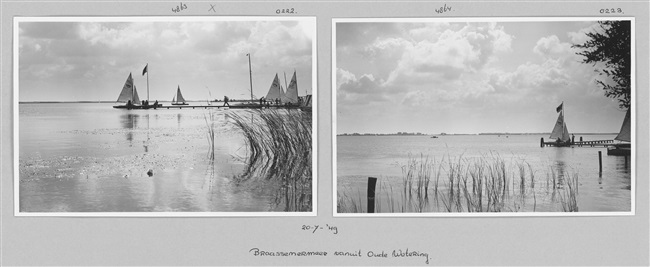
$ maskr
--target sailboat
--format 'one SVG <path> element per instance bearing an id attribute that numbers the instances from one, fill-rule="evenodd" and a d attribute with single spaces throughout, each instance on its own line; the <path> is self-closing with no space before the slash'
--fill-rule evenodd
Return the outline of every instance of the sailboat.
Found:
<path id="1" fill-rule="evenodd" d="M 620 141 L 620 143 L 609 146 L 608 147 L 607 155 L 612 155 L 627 156 L 631 155 L 631 134 L 630 113 L 630 109 L 628 109 L 625 116 L 624 120 L 618 135 L 614 139 Z"/>
<path id="2" fill-rule="evenodd" d="M 189 104 L 185 102 L 185 100 L 182 95 L 180 90 L 180 86 L 178 86 L 176 95 L 175 96 L 172 101 L 172 105 L 187 105 Z"/>
<path id="3" fill-rule="evenodd" d="M 286 92 L 284 96 L 283 102 L 288 103 L 297 104 L 298 102 L 298 93 L 296 77 L 296 73 L 295 70 L 292 78 L 291 81 L 287 87 Z M 286 75 L 285 77 L 285 83 L 286 81 Z"/>
<path id="4" fill-rule="evenodd" d="M 130 73 L 116 102 L 121 102 L 126 104 L 113 106 L 113 108 L 124 109 L 139 109 L 143 107 L 140 104 L 140 100 L 135 86 L 133 81 L 132 74 Z"/>
<path id="5" fill-rule="evenodd" d="M 275 77 L 272 83 L 266 96 L 265 97 L 266 100 L 272 102 L 277 103 L 277 101 L 281 101 L 282 97 L 284 93 L 281 87 L 279 79 L 277 73 L 276 73 Z"/>
<path id="6" fill-rule="evenodd" d="M 563 103 L 557 107 L 556 111 L 560 113 L 553 129 L 549 138 L 556 140 L 554 146 L 571 146 L 571 139 L 564 118 L 564 114 Z"/>

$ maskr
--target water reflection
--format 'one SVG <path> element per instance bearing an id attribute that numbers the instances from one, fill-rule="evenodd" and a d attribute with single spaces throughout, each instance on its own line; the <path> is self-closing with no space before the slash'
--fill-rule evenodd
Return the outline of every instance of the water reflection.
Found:
<path id="1" fill-rule="evenodd" d="M 129 143 L 129 147 L 132 147 L 133 137 L 134 136 L 133 131 L 137 127 L 139 118 L 139 114 L 129 113 L 125 113 L 127 114 L 122 114 L 120 117 L 120 121 L 122 128 L 126 129 L 126 139 Z"/>
<path id="2" fill-rule="evenodd" d="M 144 152 L 147 153 L 149 152 L 150 136 L 150 118 L 149 114 L 144 115 L 144 116 L 146 119 L 147 124 L 146 133 L 146 140 L 143 141 L 143 144 Z"/>

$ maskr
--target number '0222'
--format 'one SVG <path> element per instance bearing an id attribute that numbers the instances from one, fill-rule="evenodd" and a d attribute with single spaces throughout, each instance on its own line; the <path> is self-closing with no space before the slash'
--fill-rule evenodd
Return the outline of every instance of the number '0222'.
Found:
<path id="1" fill-rule="evenodd" d="M 603 14 L 615 14 L 620 13 L 622 14 L 623 12 L 621 8 L 608 8 L 606 9 L 600 9 L 600 13 Z"/>
<path id="2" fill-rule="evenodd" d="M 295 8 L 289 8 L 285 9 L 278 9 L 276 10 L 276 14 L 294 14 L 296 13 L 294 9 Z"/>

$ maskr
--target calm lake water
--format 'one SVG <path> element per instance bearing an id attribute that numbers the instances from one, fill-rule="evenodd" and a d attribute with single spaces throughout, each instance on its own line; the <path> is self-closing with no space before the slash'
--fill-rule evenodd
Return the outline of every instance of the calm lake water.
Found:
<path id="1" fill-rule="evenodd" d="M 441 171 L 440 188 L 444 187 L 450 159 L 454 162 L 461 160 L 488 159 L 500 158 L 505 162 L 512 181 L 511 189 L 517 188 L 520 170 L 518 166 L 525 166 L 527 173 L 530 168 L 534 174 L 533 188 L 527 180 L 525 199 L 514 206 L 508 207 L 513 211 L 562 211 L 547 182 L 554 171 L 559 178 L 566 175 L 577 175 L 579 180 L 577 203 L 580 211 L 631 211 L 631 160 L 621 156 L 607 156 L 606 148 L 590 147 L 559 148 L 555 147 L 539 147 L 540 138 L 548 139 L 547 135 L 447 135 L 436 139 L 425 136 L 337 136 L 337 190 L 339 197 L 354 198 L 364 206 L 368 177 L 377 177 L 380 202 L 387 200 L 389 195 L 396 199 L 400 199 L 403 179 L 402 166 L 407 164 L 409 157 L 428 157 L 436 163 L 434 169 Z M 584 140 L 598 140 L 613 139 L 614 135 L 583 135 Z M 603 171 L 599 175 L 598 151 L 602 151 Z M 428 206 L 427 211 L 440 212 L 441 207 Z M 386 201 L 380 204 L 387 207 Z M 575 136 L 577 141 L 581 136 Z M 566 186 L 560 182 L 560 187 Z"/>
<path id="2" fill-rule="evenodd" d="M 244 171 L 247 152 L 241 133 L 231 122 L 230 114 L 235 113 L 250 117 L 246 110 L 189 109 L 127 110 L 112 109 L 112 104 L 67 103 L 63 104 L 19 104 L 19 204 L 21 212 L 209 212 L 283 211 L 283 207 L 277 196 L 278 186 L 271 181 L 242 182 L 235 179 Z M 213 123 L 215 131 L 214 161 L 209 158 L 211 147 L 208 141 L 207 128 Z M 153 176 L 146 174 L 151 169 Z"/>

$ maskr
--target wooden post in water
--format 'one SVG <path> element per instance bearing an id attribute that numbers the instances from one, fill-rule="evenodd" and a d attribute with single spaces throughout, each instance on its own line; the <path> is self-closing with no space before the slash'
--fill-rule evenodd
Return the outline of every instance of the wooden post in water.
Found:
<path id="1" fill-rule="evenodd" d="M 602 151 L 598 151 L 599 167 L 599 173 L 602 173 Z"/>
<path id="2" fill-rule="evenodd" d="M 367 198 L 367 207 L 368 213 L 374 213 L 375 211 L 375 190 L 376 186 L 377 178 L 373 177 L 369 177 L 368 179 Z"/>
<path id="3" fill-rule="evenodd" d="M 544 147 L 544 139 L 543 136 L 540 140 L 540 147 Z"/>

